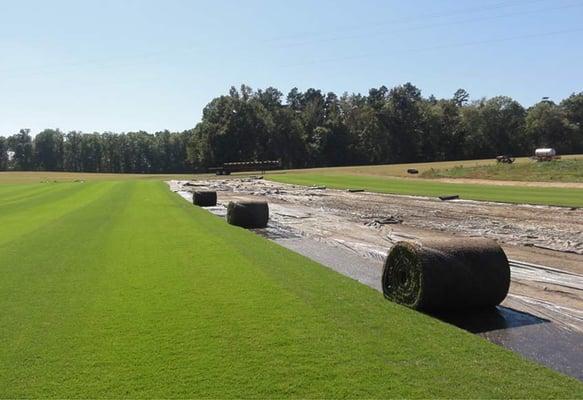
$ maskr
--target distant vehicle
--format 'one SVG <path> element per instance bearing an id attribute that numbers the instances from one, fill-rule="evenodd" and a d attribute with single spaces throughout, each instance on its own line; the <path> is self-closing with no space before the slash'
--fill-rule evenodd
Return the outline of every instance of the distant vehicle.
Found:
<path id="1" fill-rule="evenodd" d="M 224 163 L 221 167 L 214 167 L 208 168 L 208 172 L 214 172 L 218 175 L 229 175 L 233 172 L 243 172 L 260 171 L 264 172 L 268 170 L 273 170 L 281 168 L 281 162 L 277 160 L 273 161 L 269 160 L 270 161 L 261 161 L 239 162 Z"/>
<path id="2" fill-rule="evenodd" d="M 539 148 L 535 150 L 535 154 L 533 158 L 537 161 L 550 161 L 555 160 L 560 158 L 557 154 L 555 149 L 551 148 Z"/>
<path id="3" fill-rule="evenodd" d="M 513 156 L 509 155 L 500 155 L 496 157 L 496 161 L 499 163 L 512 164 L 515 160 L 515 158 Z"/>

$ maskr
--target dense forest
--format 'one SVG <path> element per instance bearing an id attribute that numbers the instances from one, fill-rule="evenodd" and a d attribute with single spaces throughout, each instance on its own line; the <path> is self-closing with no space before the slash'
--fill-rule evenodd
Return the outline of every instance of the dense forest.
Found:
<path id="1" fill-rule="evenodd" d="M 9 137 L 0 137 L 0 170 L 43 170 L 58 171 L 167 173 L 197 171 L 225 162 L 280 159 L 286 168 L 487 158 L 501 154 L 530 155 L 535 147 L 555 147 L 560 154 L 583 153 L 583 92 L 574 94 L 557 104 L 547 98 L 527 109 L 511 98 L 505 96 L 469 101 L 469 94 L 463 89 L 456 91 L 450 99 L 423 97 L 419 89 L 409 83 L 389 89 L 383 86 L 369 91 L 368 95 L 345 93 L 341 96 L 312 89 L 302 92 L 294 88 L 286 95 L 273 87 L 255 91 L 244 85 L 239 89 L 231 88 L 228 95 L 215 98 L 204 108 L 201 122 L 192 129 L 181 132 L 80 133 L 47 129 L 32 137 L 26 128 Z"/>

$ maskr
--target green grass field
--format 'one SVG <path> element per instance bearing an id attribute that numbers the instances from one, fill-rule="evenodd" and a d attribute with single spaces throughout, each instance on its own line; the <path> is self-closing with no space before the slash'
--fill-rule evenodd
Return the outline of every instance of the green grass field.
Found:
<path id="1" fill-rule="evenodd" d="M 425 178 L 463 178 L 503 180 L 548 182 L 583 182 L 583 157 L 579 159 L 558 160 L 550 162 L 531 162 L 511 164 L 495 164 L 469 167 L 459 166 L 455 166 L 452 168 L 426 170 L 421 176 Z"/>
<path id="2" fill-rule="evenodd" d="M 163 182 L 148 180 L 129 180 L 33 184 L 0 184 L 0 398 L 90 398 L 169 398 L 362 397 L 583 398 L 583 384 L 525 360 L 517 355 L 429 317 L 387 302 L 379 293 L 240 228 L 232 227 L 204 210 L 196 208 L 169 191 Z"/>
<path id="3" fill-rule="evenodd" d="M 268 179 L 279 182 L 311 186 L 318 185 L 339 189 L 359 188 L 374 192 L 405 195 L 429 196 L 434 197 L 442 195 L 458 194 L 463 199 L 515 203 L 577 207 L 583 207 L 583 189 L 575 188 L 535 187 L 512 185 L 490 185 L 451 183 L 411 178 L 411 179 L 392 177 L 345 173 L 336 171 L 325 172 L 321 170 L 313 173 L 305 172 L 296 173 L 292 172 L 269 174 Z"/>
<path id="4" fill-rule="evenodd" d="M 28 171 L 24 172 L 4 171 L 0 171 L 0 184 L 5 183 L 36 183 L 59 182 L 87 181 L 130 180 L 136 179 L 145 180 L 160 180 L 183 179 L 192 179 L 196 175 L 178 174 L 127 174 L 105 173 L 83 173 L 61 172 Z"/>

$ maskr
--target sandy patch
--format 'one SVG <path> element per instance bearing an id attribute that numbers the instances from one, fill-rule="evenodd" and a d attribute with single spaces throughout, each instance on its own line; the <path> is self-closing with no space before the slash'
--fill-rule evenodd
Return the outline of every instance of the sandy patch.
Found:
<path id="1" fill-rule="evenodd" d="M 570 188 L 583 189 L 583 183 L 579 182 L 543 182 L 521 181 L 495 180 L 480 179 L 460 178 L 440 178 L 431 180 L 445 183 L 464 184 L 477 184 L 484 185 L 507 186 L 536 187 Z"/>

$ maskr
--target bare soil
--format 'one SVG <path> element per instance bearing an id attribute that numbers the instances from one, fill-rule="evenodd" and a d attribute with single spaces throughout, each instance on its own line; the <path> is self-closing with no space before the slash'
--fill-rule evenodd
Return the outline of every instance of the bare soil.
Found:
<path id="1" fill-rule="evenodd" d="M 583 189 L 583 182 L 547 182 L 527 181 L 505 180 L 484 179 L 464 178 L 437 178 L 436 181 L 447 183 L 472 184 L 490 185 L 497 186 L 511 186 L 534 187 L 544 187 L 567 188 L 574 188 Z"/>

